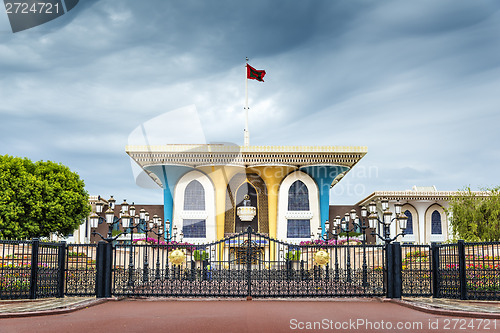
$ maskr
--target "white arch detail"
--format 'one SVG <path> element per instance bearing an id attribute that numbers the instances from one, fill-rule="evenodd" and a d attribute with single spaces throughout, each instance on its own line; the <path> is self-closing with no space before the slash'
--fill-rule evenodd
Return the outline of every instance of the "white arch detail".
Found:
<path id="1" fill-rule="evenodd" d="M 197 170 L 194 170 L 187 173 L 179 179 L 175 187 L 174 194 L 173 221 L 173 226 L 176 226 L 179 234 L 183 227 L 183 219 L 192 219 L 197 218 L 206 220 L 206 238 L 185 238 L 186 241 L 192 243 L 203 243 L 209 241 L 216 241 L 215 200 L 215 190 L 213 185 L 208 176 Z M 187 185 L 193 180 L 197 180 L 203 186 L 205 193 L 205 210 L 199 211 L 184 211 L 184 196 Z"/>
<path id="2" fill-rule="evenodd" d="M 281 240 L 286 240 L 287 242 L 298 243 L 301 241 L 305 241 L 310 240 L 310 236 L 306 238 L 287 238 L 287 219 L 309 219 L 311 232 L 316 233 L 319 226 L 320 226 L 319 201 L 319 193 L 317 185 L 311 177 L 302 171 L 294 171 L 287 176 L 282 182 L 279 189 L 278 198 L 277 238 Z M 309 207 L 309 211 L 288 211 L 288 193 L 291 186 L 297 180 L 302 181 L 306 186 L 308 190 Z"/>
<path id="3" fill-rule="evenodd" d="M 413 230 L 413 234 L 403 236 L 401 240 L 403 242 L 409 242 L 418 243 L 420 238 L 419 218 L 420 218 L 417 211 L 414 206 L 408 203 L 405 203 L 402 207 L 402 213 L 404 214 L 407 209 L 412 215 Z M 402 231 L 399 227 L 399 224 L 397 224 L 397 233 L 400 233 Z"/>
<path id="4" fill-rule="evenodd" d="M 426 243 L 437 242 L 442 242 L 448 239 L 448 222 L 447 215 L 442 206 L 436 203 L 434 203 L 427 208 L 425 215 L 425 231 Z M 432 213 L 437 210 L 441 217 L 441 224 L 442 234 L 431 234 L 432 218 Z"/>

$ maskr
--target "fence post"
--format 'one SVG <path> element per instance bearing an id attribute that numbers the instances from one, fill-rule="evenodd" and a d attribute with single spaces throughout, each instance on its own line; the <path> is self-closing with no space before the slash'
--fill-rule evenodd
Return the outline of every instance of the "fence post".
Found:
<path id="1" fill-rule="evenodd" d="M 106 243 L 105 265 L 105 272 L 104 279 L 105 277 L 104 286 L 104 297 L 108 298 L 111 297 L 112 285 L 112 266 L 113 248 L 113 244 L 111 243 Z"/>
<path id="2" fill-rule="evenodd" d="M 402 250 L 400 242 L 396 242 L 392 244 L 393 246 L 393 275 L 394 273 L 393 280 L 393 298 L 401 298 L 402 294 Z"/>
<path id="3" fill-rule="evenodd" d="M 440 265 L 440 248 L 438 243 L 432 241 L 431 246 L 431 265 L 432 287 L 432 293 L 434 298 L 439 298 L 441 293 L 440 292 L 440 273 L 439 269 Z"/>
<path id="4" fill-rule="evenodd" d="M 458 244 L 459 275 L 460 287 L 460 299 L 462 300 L 466 300 L 467 298 L 467 288 L 466 271 L 465 250 L 465 245 L 464 240 L 460 240 L 459 239 Z"/>
<path id="5" fill-rule="evenodd" d="M 96 298 L 102 298 L 111 297 L 111 284 L 112 248 L 112 244 L 101 241 L 97 245 L 96 262 Z"/>
<path id="6" fill-rule="evenodd" d="M 63 240 L 59 245 L 58 250 L 58 293 L 57 297 L 59 298 L 63 298 L 64 297 L 65 289 L 65 277 L 66 265 L 65 267 L 66 259 L 66 249 L 67 249 L 65 240 L 64 242 Z"/>
<path id="7" fill-rule="evenodd" d="M 393 257 L 393 247 L 391 243 L 387 243 L 385 247 L 386 251 L 386 281 L 387 297 L 389 298 L 393 298 L 394 293 L 392 292 L 394 291 L 393 287 L 394 283 L 393 280 L 394 276 Z"/>
<path id="8" fill-rule="evenodd" d="M 103 293 L 104 295 L 103 288 L 104 290 L 103 285 L 104 263 L 104 251 L 105 251 L 104 247 L 105 243 L 101 241 L 99 241 L 97 246 L 96 255 L 96 278 L 95 285 L 96 291 L 95 291 L 97 299 L 98 298 L 104 298 Z"/>
<path id="9" fill-rule="evenodd" d="M 246 256 L 247 269 L 246 273 L 247 283 L 247 299 L 251 299 L 252 298 L 252 294 L 251 285 L 252 287 L 251 274 L 252 252 L 253 250 L 251 240 L 252 233 L 252 229 L 250 226 L 247 228 L 248 240 Z"/>
<path id="10" fill-rule="evenodd" d="M 38 272 L 38 266 L 39 244 L 39 239 L 35 237 L 32 241 L 31 258 L 31 266 L 30 287 L 30 299 L 35 299 L 36 297 L 37 292 Z"/>

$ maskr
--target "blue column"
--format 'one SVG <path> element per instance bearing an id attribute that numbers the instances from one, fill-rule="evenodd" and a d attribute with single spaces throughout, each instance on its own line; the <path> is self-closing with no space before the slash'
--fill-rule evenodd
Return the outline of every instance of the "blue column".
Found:
<path id="1" fill-rule="evenodd" d="M 169 187 L 168 186 L 163 190 L 164 194 L 164 213 L 163 228 L 165 228 L 165 226 L 167 219 L 171 222 L 174 220 L 173 219 L 173 196 L 171 191 Z M 169 232 L 171 233 L 172 231 L 172 223 L 171 223 Z"/>
<path id="2" fill-rule="evenodd" d="M 164 214 L 163 224 L 164 229 L 167 218 L 171 223 L 169 232 L 172 233 L 173 223 L 173 194 L 176 186 L 180 178 L 185 174 L 190 171 L 195 170 L 194 168 L 182 166 L 159 166 L 147 167 L 148 171 L 152 172 L 161 180 L 163 189 L 164 197 Z"/>
<path id="3" fill-rule="evenodd" d="M 339 174 L 348 170 L 348 167 L 338 166 L 307 166 L 300 169 L 305 172 L 314 179 L 318 187 L 319 192 L 320 210 L 320 217 L 322 232 L 325 233 L 325 222 L 329 217 L 329 199 L 330 187 L 333 181 Z"/>

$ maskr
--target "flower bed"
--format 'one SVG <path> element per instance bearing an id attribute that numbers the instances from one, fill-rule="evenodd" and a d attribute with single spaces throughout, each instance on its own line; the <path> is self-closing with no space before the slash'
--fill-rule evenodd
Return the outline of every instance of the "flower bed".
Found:
<path id="1" fill-rule="evenodd" d="M 363 242 L 359 239 L 350 237 L 352 238 L 340 238 L 337 240 L 332 239 L 327 241 L 323 240 L 316 240 L 310 241 L 312 240 L 304 241 L 300 242 L 299 245 L 361 245 L 362 243 Z"/>
<path id="2" fill-rule="evenodd" d="M 0 275 L 0 292 L 11 292 L 15 291 L 17 292 L 30 291 L 30 280 L 31 270 L 22 270 L 22 269 L 18 271 L 12 271 L 6 274 Z"/>
<path id="3" fill-rule="evenodd" d="M 18 262 L 15 261 L 11 262 L 4 262 L 0 263 L 0 269 L 2 269 L 2 273 L 0 276 L 0 292 L 24 292 L 29 291 L 30 287 L 31 269 L 31 262 Z M 46 263 L 39 263 L 38 267 L 42 269 L 39 272 L 39 277 L 44 275 L 44 272 L 50 271 L 50 265 Z M 9 259 L 16 259 L 16 256 L 9 256 Z M 3 257 L 7 259 L 7 256 Z"/>
<path id="4" fill-rule="evenodd" d="M 416 250 L 416 251 L 409 252 L 405 254 L 405 257 L 402 262 L 402 270 L 430 270 L 429 256 L 428 252 Z"/>

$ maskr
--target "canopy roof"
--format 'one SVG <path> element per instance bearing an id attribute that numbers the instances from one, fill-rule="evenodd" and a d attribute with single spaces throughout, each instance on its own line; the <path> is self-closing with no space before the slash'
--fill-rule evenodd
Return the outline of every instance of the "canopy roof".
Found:
<path id="1" fill-rule="evenodd" d="M 194 168 L 206 166 L 236 166 L 240 167 L 277 166 L 282 166 L 296 168 L 320 166 L 338 166 L 350 169 L 367 153 L 367 147 L 331 146 L 242 146 L 222 144 L 168 144 L 166 145 L 140 146 L 126 146 L 126 153 L 154 180 L 158 183 L 158 179 L 148 170 L 155 166 L 181 166 Z M 338 177 L 337 182 L 344 176 L 345 172 Z"/>

